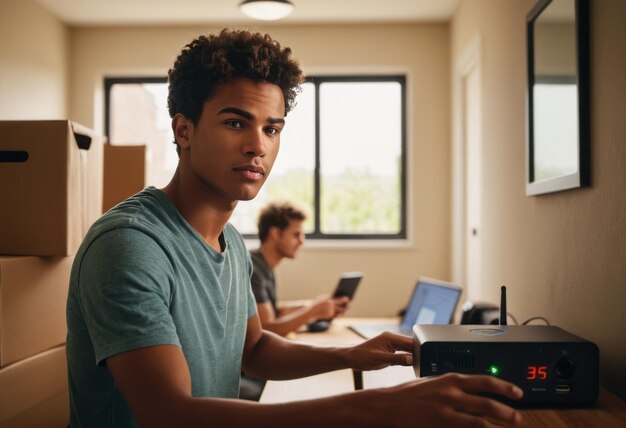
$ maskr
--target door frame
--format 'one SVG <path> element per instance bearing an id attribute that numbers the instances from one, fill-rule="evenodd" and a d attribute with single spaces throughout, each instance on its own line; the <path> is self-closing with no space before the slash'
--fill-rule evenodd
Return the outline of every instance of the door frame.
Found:
<path id="1" fill-rule="evenodd" d="M 481 38 L 477 32 L 469 40 L 454 63 L 452 82 L 453 89 L 452 145 L 451 167 L 452 175 L 451 179 L 452 187 L 451 192 L 452 198 L 451 205 L 452 209 L 451 216 L 451 249 L 452 281 L 463 286 L 467 293 L 466 244 L 467 233 L 466 226 L 466 199 L 465 180 L 466 170 L 465 165 L 466 159 L 465 142 L 464 109 L 465 104 L 464 93 L 464 81 L 471 72 L 477 72 L 479 89 L 482 87 L 481 52 Z M 482 113 L 480 127 L 482 131 Z"/>

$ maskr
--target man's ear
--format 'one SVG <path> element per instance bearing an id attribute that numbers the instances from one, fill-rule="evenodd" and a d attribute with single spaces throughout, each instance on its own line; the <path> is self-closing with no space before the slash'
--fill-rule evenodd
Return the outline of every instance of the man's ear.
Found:
<path id="1" fill-rule="evenodd" d="M 193 122 L 185 117 L 183 114 L 177 113 L 172 120 L 172 128 L 175 139 L 178 144 L 182 149 L 187 149 L 190 145 L 190 139 L 193 132 Z"/>
<path id="2" fill-rule="evenodd" d="M 275 241 L 280 239 L 282 232 L 279 227 L 273 226 L 269 228 L 268 234 L 271 239 Z"/>

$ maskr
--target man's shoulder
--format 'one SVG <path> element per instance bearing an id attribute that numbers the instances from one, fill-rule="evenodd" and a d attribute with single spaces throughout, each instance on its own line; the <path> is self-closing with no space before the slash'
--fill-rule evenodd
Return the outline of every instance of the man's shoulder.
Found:
<path id="1" fill-rule="evenodd" d="M 254 280 L 258 280 L 265 279 L 273 280 L 273 274 L 272 270 L 267 263 L 260 248 L 259 249 L 250 250 L 250 257 L 252 262 L 253 268 L 253 274 Z"/>
<path id="2" fill-rule="evenodd" d="M 258 249 L 253 249 L 249 251 L 251 259 L 256 268 L 257 265 L 263 266 L 266 266 L 267 264 L 259 247 Z"/>
<path id="3" fill-rule="evenodd" d="M 154 194 L 159 191 L 153 188 L 148 188 L 132 196 L 114 207 L 101 216 L 91 227 L 85 237 L 77 255 L 83 254 L 96 241 L 101 242 L 104 236 L 110 237 L 112 232 L 116 232 L 116 236 L 120 238 L 127 237 L 129 242 L 136 240 L 138 236 L 144 236 L 147 240 L 156 242 L 165 239 L 169 236 L 168 225 L 172 221 L 170 215 Z"/>
<path id="4" fill-rule="evenodd" d="M 134 218 L 144 216 L 154 215 L 154 211 L 166 211 L 159 196 L 160 191 L 152 187 L 148 187 L 122 201 L 103 214 L 96 223 L 110 222 L 129 221 Z"/>
<path id="5" fill-rule="evenodd" d="M 250 256 L 253 258 L 262 258 L 262 253 L 260 249 L 261 248 L 254 248 L 256 249 L 252 249 L 248 252 L 250 252 Z"/>

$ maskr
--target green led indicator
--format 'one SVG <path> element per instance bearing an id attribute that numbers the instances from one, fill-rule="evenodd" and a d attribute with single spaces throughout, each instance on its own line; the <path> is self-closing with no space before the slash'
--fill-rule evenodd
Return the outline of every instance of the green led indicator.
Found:
<path id="1" fill-rule="evenodd" d="M 491 365 L 488 369 L 488 374 L 489 374 L 496 377 L 500 375 L 500 369 L 499 367 L 495 365 Z"/>

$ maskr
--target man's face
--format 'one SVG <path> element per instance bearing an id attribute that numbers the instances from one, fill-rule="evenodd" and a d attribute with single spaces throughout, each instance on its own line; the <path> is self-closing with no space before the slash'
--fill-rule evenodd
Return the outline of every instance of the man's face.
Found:
<path id="1" fill-rule="evenodd" d="M 276 247 L 281 256 L 289 258 L 295 258 L 299 249 L 304 244 L 305 236 L 303 229 L 303 221 L 299 220 L 290 220 L 287 228 L 283 230 L 275 229 L 277 230 L 276 237 Z"/>
<path id="2" fill-rule="evenodd" d="M 210 197 L 220 198 L 231 204 L 239 200 L 249 200 L 255 197 L 269 174 L 274 163 L 280 145 L 280 133 L 284 126 L 285 105 L 281 89 L 273 84 L 257 82 L 242 78 L 238 78 L 217 88 L 214 94 L 205 102 L 197 126 L 187 120 L 187 134 L 179 143 L 182 149 L 181 156 L 187 156 L 191 179 Z"/>

